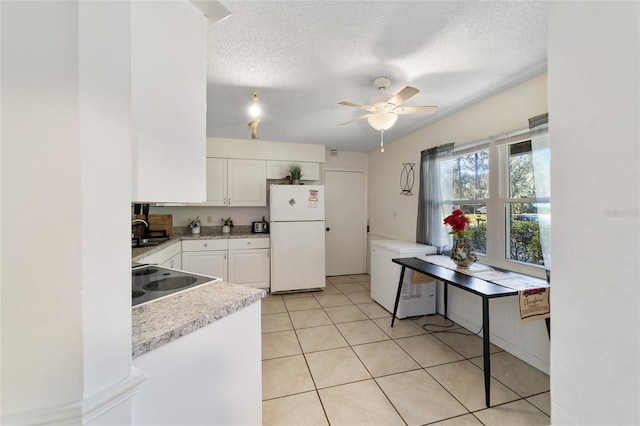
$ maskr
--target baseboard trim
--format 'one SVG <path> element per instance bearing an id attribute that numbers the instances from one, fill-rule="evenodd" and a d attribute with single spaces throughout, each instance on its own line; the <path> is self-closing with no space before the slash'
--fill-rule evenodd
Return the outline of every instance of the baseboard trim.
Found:
<path id="1" fill-rule="evenodd" d="M 490 342 L 498 346 L 513 355 L 545 373 L 550 375 L 550 364 L 541 359 L 506 340 L 497 335 L 490 333 Z M 472 331 L 479 330 L 482 326 L 482 324 L 476 324 L 452 312 L 447 313 L 448 318 L 465 328 Z M 481 332 L 479 336 L 483 336 Z"/>
<path id="2" fill-rule="evenodd" d="M 133 366 L 128 377 L 118 382 L 84 398 L 83 400 L 65 404 L 28 410 L 12 413 L 3 413 L 2 424 L 39 425 L 54 425 L 85 424 L 101 416 L 115 407 L 132 398 L 135 394 L 140 384 L 146 380 L 146 374 Z"/>

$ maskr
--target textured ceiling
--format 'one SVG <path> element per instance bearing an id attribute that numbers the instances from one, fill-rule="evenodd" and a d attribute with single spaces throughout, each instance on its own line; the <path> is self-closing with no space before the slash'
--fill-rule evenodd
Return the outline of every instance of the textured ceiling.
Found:
<path id="1" fill-rule="evenodd" d="M 546 71 L 548 2 L 536 1 L 502 2 L 446 1 L 221 1 L 232 13 L 228 18 L 209 27 L 207 136 L 252 139 L 247 108 L 256 90 L 264 113 L 258 129 L 261 140 L 324 144 L 326 148 L 350 151 L 369 151 L 379 147 L 380 135 L 363 120 L 344 126 L 338 124 L 364 114 L 363 110 L 337 105 L 342 100 L 366 104 L 378 93 L 372 82 L 376 77 L 387 76 L 393 80 L 387 92 L 395 93 L 407 84 L 420 89 L 420 93 L 406 102 L 404 106 L 435 105 L 439 107 L 436 114 L 416 116 L 402 115 L 391 129 L 385 132 L 385 142 L 389 142 L 480 100 Z"/>

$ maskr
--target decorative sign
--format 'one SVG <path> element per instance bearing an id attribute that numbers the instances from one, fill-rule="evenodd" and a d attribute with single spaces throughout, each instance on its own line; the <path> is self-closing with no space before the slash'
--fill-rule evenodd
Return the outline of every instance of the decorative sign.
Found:
<path id="1" fill-rule="evenodd" d="M 413 168 L 416 163 L 403 163 L 403 169 L 401 173 L 400 181 L 401 191 L 401 195 L 413 196 L 412 191 L 415 179 L 415 174 Z"/>
<path id="2" fill-rule="evenodd" d="M 317 207 L 318 199 L 318 190 L 309 190 L 309 207 L 311 208 L 315 208 Z"/>
<path id="3" fill-rule="evenodd" d="M 518 292 L 521 321 L 525 322 L 538 319 L 550 318 L 550 302 L 549 298 L 550 294 L 550 288 L 525 289 Z"/>

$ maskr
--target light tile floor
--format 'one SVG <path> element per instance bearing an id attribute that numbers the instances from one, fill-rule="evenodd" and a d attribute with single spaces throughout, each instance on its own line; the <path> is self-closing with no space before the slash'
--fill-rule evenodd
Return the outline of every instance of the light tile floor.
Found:
<path id="1" fill-rule="evenodd" d="M 492 408 L 486 409 L 484 402 L 481 338 L 456 325 L 446 329 L 458 333 L 439 333 L 442 327 L 433 326 L 423 329 L 423 323 L 444 325 L 444 318 L 439 315 L 396 321 L 394 327 L 390 328 L 391 314 L 371 299 L 369 275 L 328 277 L 325 291 L 277 295 L 269 294 L 262 302 L 263 425 L 507 425 L 549 425 L 550 419 L 549 376 L 493 345 L 491 349 L 492 372 L 491 391 Z"/>

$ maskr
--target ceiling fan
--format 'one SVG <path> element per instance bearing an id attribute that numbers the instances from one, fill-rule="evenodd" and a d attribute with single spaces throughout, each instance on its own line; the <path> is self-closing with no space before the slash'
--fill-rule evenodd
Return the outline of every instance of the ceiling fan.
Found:
<path id="1" fill-rule="evenodd" d="M 371 127 L 381 132 L 381 152 L 384 152 L 383 143 L 383 135 L 384 131 L 392 127 L 398 119 L 398 115 L 421 114 L 433 113 L 437 110 L 437 106 L 415 106 L 405 107 L 399 106 L 417 94 L 419 90 L 411 86 L 406 86 L 395 94 L 384 93 L 391 83 L 390 77 L 379 77 L 374 80 L 374 85 L 378 90 L 380 94 L 373 98 L 370 105 L 363 105 L 347 101 L 338 102 L 338 104 L 357 108 L 368 111 L 368 113 L 339 124 L 344 125 L 366 118 Z"/>

